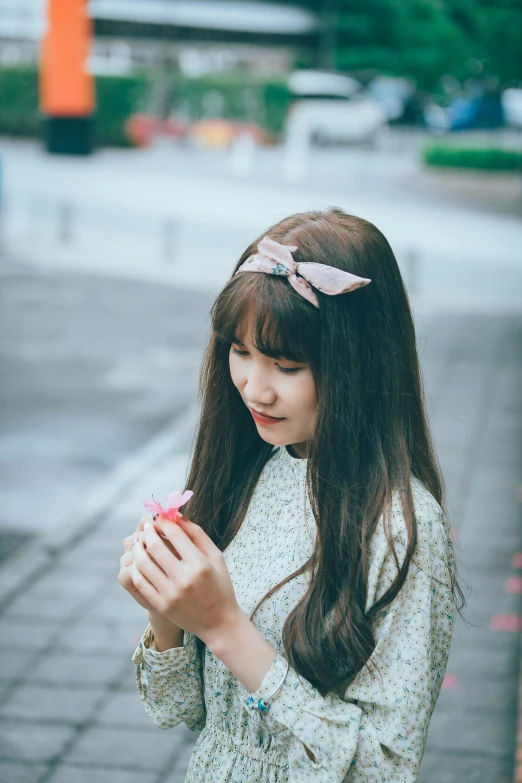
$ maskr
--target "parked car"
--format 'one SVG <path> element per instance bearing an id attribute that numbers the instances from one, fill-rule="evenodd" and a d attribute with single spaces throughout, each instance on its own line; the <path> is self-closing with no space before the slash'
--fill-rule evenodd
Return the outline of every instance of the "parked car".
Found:
<path id="1" fill-rule="evenodd" d="M 506 123 L 513 127 L 522 128 L 522 89 L 518 88 L 508 88 L 503 92 L 501 97 Z"/>
<path id="2" fill-rule="evenodd" d="M 495 129 L 504 126 L 504 112 L 500 95 L 496 94 L 484 94 L 476 96 L 460 96 L 453 99 L 448 107 L 444 108 L 433 104 L 428 105 L 424 111 L 424 121 L 427 127 L 436 131 L 455 131 L 475 129 Z"/>
<path id="3" fill-rule="evenodd" d="M 373 145 L 383 127 L 387 125 L 387 114 L 376 100 L 367 92 L 357 80 L 340 74 L 313 70 L 301 70 L 293 73 L 288 80 L 289 89 L 297 97 L 291 106 L 286 119 L 286 138 L 305 141 L 321 145 L 361 142 Z"/>

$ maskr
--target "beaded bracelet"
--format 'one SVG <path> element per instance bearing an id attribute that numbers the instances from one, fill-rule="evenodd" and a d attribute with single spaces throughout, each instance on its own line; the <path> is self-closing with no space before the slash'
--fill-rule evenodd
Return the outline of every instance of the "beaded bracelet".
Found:
<path id="1" fill-rule="evenodd" d="M 257 709 L 261 712 L 267 712 L 270 708 L 269 700 L 273 699 L 278 692 L 281 688 L 285 680 L 289 670 L 289 662 L 287 661 L 287 666 L 283 678 L 279 684 L 271 694 L 264 699 L 259 699 L 257 705 Z M 246 700 L 246 704 L 249 705 L 251 704 L 256 700 L 251 696 Z"/>

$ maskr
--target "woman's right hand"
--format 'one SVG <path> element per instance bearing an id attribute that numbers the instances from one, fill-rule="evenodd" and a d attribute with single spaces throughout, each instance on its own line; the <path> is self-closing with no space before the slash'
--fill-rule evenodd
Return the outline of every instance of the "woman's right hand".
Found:
<path id="1" fill-rule="evenodd" d="M 134 556 L 132 551 L 134 538 L 137 537 L 144 541 L 144 524 L 150 521 L 153 525 L 152 514 L 146 514 L 140 519 L 136 531 L 123 540 L 124 553 L 120 559 L 120 571 L 118 577 L 118 581 L 122 586 L 136 601 L 141 606 L 148 611 L 149 621 L 156 618 L 157 612 L 149 603 L 135 586 L 131 576 L 131 569 L 134 562 Z M 169 542 L 165 542 L 171 551 L 175 552 Z M 162 624 L 165 624 L 165 618 L 161 617 Z"/>

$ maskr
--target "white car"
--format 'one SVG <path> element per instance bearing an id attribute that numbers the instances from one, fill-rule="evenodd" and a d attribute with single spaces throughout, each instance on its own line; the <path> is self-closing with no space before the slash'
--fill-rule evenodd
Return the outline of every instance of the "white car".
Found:
<path id="1" fill-rule="evenodd" d="M 291 91 L 297 96 L 288 113 L 286 123 L 286 134 L 287 142 L 303 143 L 306 138 L 309 142 L 323 145 L 330 144 L 361 142 L 370 145 L 374 144 L 380 132 L 387 124 L 386 113 L 376 100 L 364 91 L 361 84 L 350 77 L 339 74 L 317 71 L 301 70 L 291 75 L 288 84 Z"/>
<path id="2" fill-rule="evenodd" d="M 522 89 L 518 88 L 507 88 L 502 94 L 501 99 L 506 121 L 507 124 L 517 128 L 522 128 Z"/>

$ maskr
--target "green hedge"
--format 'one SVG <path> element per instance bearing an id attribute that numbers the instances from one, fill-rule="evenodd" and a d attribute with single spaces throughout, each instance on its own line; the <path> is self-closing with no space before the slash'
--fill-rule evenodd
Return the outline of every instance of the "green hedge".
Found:
<path id="1" fill-rule="evenodd" d="M 27 68 L 1 67 L 0 72 L 0 133 L 17 136 L 37 136 L 39 132 L 38 93 L 38 74 L 35 68 Z"/>
<path id="2" fill-rule="evenodd" d="M 191 120 L 198 120 L 208 116 L 214 116 L 256 123 L 274 135 L 280 134 L 283 130 L 285 117 L 293 98 L 284 80 L 273 80 L 249 78 L 240 73 L 231 73 L 197 78 L 175 77 L 171 80 L 172 101 L 175 108 Z"/>
<path id="3" fill-rule="evenodd" d="M 423 151 L 423 160 L 428 166 L 449 167 L 495 171 L 512 171 L 522 168 L 522 152 L 518 151 L 492 147 L 461 147 L 454 145 L 439 143 L 431 143 L 426 145 Z"/>
<path id="4" fill-rule="evenodd" d="M 295 96 L 290 92 L 285 82 L 280 83 L 276 82 L 267 82 L 264 86 L 263 93 L 265 104 L 265 118 L 264 127 L 271 132 L 277 135 L 283 131 L 285 122 L 286 115 L 291 104 L 295 100 Z"/>
<path id="5" fill-rule="evenodd" d="M 97 103 L 95 119 L 95 139 L 97 145 L 111 145 L 124 146 L 132 144 L 125 135 L 125 123 L 129 115 L 142 109 L 148 93 L 148 84 L 145 76 L 97 76 L 95 80 Z M 41 134 L 40 123 L 38 73 L 35 68 L 7 67 L 0 69 L 0 133 L 13 136 L 36 137 Z"/>
<path id="6" fill-rule="evenodd" d="M 274 80 L 250 78 L 238 73 L 199 78 L 171 77 L 170 84 L 174 111 L 182 113 L 192 121 L 210 116 L 215 116 L 256 123 L 276 136 L 282 132 L 287 111 L 293 99 L 284 80 Z M 128 76 L 95 76 L 97 102 L 95 128 L 96 145 L 127 145 L 131 144 L 125 133 L 125 121 L 133 113 L 144 111 L 148 107 L 153 91 L 149 78 L 144 75 Z M 36 137 L 40 135 L 40 115 L 38 107 L 38 71 L 34 68 L 6 67 L 0 69 L 0 133 L 11 135 Z"/>
<path id="7" fill-rule="evenodd" d="M 148 79 L 144 76 L 97 76 L 96 81 L 96 96 L 95 141 L 98 146 L 132 146 L 131 142 L 125 133 L 125 123 L 129 116 L 144 109 L 149 91 Z"/>

